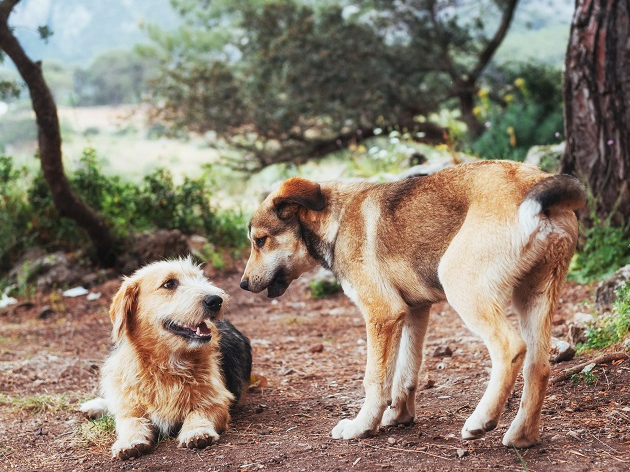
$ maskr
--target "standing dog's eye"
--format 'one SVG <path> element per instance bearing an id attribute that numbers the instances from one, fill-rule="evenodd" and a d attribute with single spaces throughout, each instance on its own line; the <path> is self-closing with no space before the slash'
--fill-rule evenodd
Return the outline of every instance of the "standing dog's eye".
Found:
<path id="1" fill-rule="evenodd" d="M 174 279 L 168 279 L 167 281 L 162 284 L 162 288 L 168 289 L 169 290 L 173 290 L 177 288 L 179 284 L 178 280 Z"/>
<path id="2" fill-rule="evenodd" d="M 258 248 L 262 248 L 264 245 L 267 239 L 267 236 L 262 236 L 264 237 L 255 238 L 254 241 L 256 245 Z"/>

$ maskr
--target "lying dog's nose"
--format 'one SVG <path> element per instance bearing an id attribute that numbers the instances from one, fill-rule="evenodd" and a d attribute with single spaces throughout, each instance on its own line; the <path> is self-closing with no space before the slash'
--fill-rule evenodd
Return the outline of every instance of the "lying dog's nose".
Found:
<path id="1" fill-rule="evenodd" d="M 211 295 L 213 296 L 206 296 L 203 301 L 203 304 L 205 308 L 212 312 L 218 312 L 221 308 L 223 301 L 222 297 L 215 295 Z"/>
<path id="2" fill-rule="evenodd" d="M 249 290 L 248 285 L 248 279 L 241 280 L 240 287 L 245 290 Z"/>

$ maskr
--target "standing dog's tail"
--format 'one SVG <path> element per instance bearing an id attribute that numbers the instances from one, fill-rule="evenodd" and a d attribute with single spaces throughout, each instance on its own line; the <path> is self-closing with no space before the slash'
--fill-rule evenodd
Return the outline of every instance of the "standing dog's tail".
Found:
<path id="1" fill-rule="evenodd" d="M 540 216 L 543 214 L 548 214 L 549 210 L 556 209 L 573 211 L 583 209 L 586 203 L 586 193 L 580 181 L 572 176 L 564 175 L 555 175 L 540 181 L 531 187 L 524 200 L 519 207 L 519 221 L 521 226 L 529 236 L 537 228 L 540 222 Z"/>

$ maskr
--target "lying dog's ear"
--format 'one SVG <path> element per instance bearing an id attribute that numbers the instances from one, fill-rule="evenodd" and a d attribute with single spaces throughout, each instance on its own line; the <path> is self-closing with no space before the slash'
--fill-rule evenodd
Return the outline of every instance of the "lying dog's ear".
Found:
<path id="1" fill-rule="evenodd" d="M 137 310 L 138 301 L 139 287 L 137 283 L 132 283 L 126 280 L 114 297 L 110 309 L 110 316 L 113 326 L 112 336 L 114 343 L 118 342 L 123 336 L 130 320 L 132 320 Z"/>
<path id="2" fill-rule="evenodd" d="M 278 190 L 277 196 L 273 200 L 273 204 L 280 219 L 288 219 L 297 212 L 298 206 L 302 206 L 310 210 L 319 211 L 323 210 L 326 205 L 326 201 L 321 191 L 321 187 L 318 183 L 299 177 L 293 177 L 283 182 Z"/>

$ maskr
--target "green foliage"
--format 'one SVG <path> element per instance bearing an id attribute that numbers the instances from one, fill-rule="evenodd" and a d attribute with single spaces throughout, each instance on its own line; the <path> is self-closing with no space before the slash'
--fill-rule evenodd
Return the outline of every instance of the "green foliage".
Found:
<path id="1" fill-rule="evenodd" d="M 630 263 L 630 241 L 626 237 L 628 227 L 613 227 L 611 223 L 612 211 L 610 217 L 603 221 L 597 216 L 592 198 L 589 201 L 591 226 L 580 229 L 586 240 L 583 248 L 575 255 L 570 264 L 568 278 L 580 283 L 586 283 L 596 280 L 604 279 L 610 276 L 619 268 Z"/>
<path id="2" fill-rule="evenodd" d="M 579 350 L 600 349 L 619 342 L 623 340 L 630 332 L 630 282 L 626 282 L 626 284 L 618 289 L 616 293 L 617 297 L 611 313 L 606 315 L 596 323 L 588 327 L 585 334 L 587 340 L 580 348 Z"/>
<path id="3" fill-rule="evenodd" d="M 475 110 L 477 117 L 486 123 L 487 129 L 485 133 L 469 145 L 469 152 L 491 159 L 506 159 L 522 161 L 532 146 L 556 143 L 562 141 L 563 125 L 561 78 L 561 71 L 546 65 L 532 63 L 506 66 L 489 74 L 486 80 L 486 88 L 482 88 L 479 93 L 479 105 Z"/>
<path id="4" fill-rule="evenodd" d="M 320 279 L 318 280 L 313 280 L 309 285 L 311 296 L 311 298 L 316 299 L 323 299 L 333 295 L 341 291 L 341 285 L 335 280 Z"/>
<path id="5" fill-rule="evenodd" d="M 71 186 L 80 198 L 101 215 L 109 225 L 115 237 L 121 239 L 133 232 L 149 231 L 160 228 L 178 229 L 187 234 L 197 233 L 209 238 L 216 247 L 243 248 L 248 244 L 246 232 L 247 219 L 241 210 L 214 209 L 211 200 L 215 187 L 208 168 L 199 178 L 185 178 L 181 184 L 175 183 L 170 172 L 164 169 L 159 169 L 146 176 L 139 184 L 122 180 L 120 176 L 108 176 L 103 173 L 96 152 L 92 149 L 86 149 L 80 161 L 80 167 L 68 176 Z M 70 249 L 89 247 L 89 239 L 71 220 L 59 217 L 47 185 L 40 172 L 29 179 L 25 170 L 14 170 L 11 158 L 0 156 L 0 268 L 7 268 L 26 249 L 36 244 L 60 246 Z"/>
<path id="6" fill-rule="evenodd" d="M 571 380 L 576 383 L 583 382 L 588 383 L 586 384 L 593 385 L 597 381 L 598 377 L 597 375 L 590 371 L 589 372 L 579 373 L 574 374 L 571 376 Z"/>
<path id="7" fill-rule="evenodd" d="M 466 77 L 489 39 L 484 21 L 496 20 L 506 8 L 506 2 L 482 1 L 480 8 L 468 8 L 464 2 L 413 0 L 405 3 L 376 0 L 362 4 L 347 2 L 309 2 L 298 0 L 248 0 L 208 2 L 173 0 L 173 4 L 184 19 L 184 27 L 169 32 L 154 28 L 149 29 L 154 48 L 145 48 L 146 55 L 160 60 L 160 73 L 150 84 L 150 101 L 157 117 L 175 128 L 204 133 L 212 129 L 222 140 L 243 150 L 246 158 L 245 167 L 258 168 L 277 162 L 304 162 L 313 157 L 321 157 L 364 137 L 376 128 L 400 127 L 401 133 L 418 127 L 418 119 L 436 111 L 454 95 L 453 76 Z"/>
<path id="8" fill-rule="evenodd" d="M 108 51 L 96 57 L 89 67 L 77 70 L 74 74 L 74 98 L 77 106 L 114 105 L 139 103 L 142 99 L 146 86 L 147 79 L 155 73 L 157 61 L 142 56 L 135 51 Z"/>
<path id="9" fill-rule="evenodd" d="M 7 397 L 5 402 L 11 405 L 16 409 L 22 411 L 26 411 L 37 414 L 44 412 L 56 412 L 64 410 L 70 410 L 71 407 L 66 398 L 65 394 L 35 394 L 25 397 Z"/>

